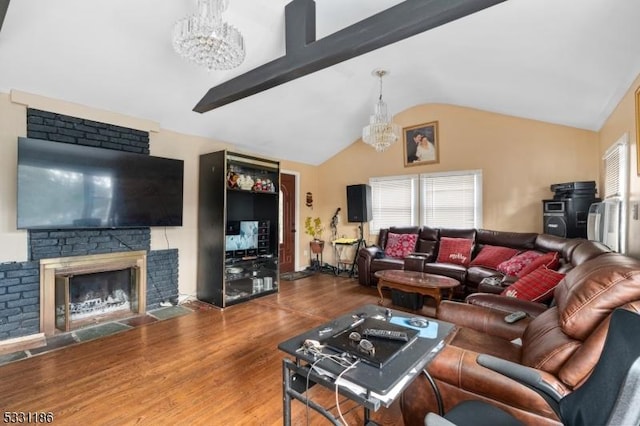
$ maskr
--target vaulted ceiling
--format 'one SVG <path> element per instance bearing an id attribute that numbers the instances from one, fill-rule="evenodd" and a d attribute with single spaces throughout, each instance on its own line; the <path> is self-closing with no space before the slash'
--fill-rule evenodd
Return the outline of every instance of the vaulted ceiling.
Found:
<path id="1" fill-rule="evenodd" d="M 172 49 L 171 36 L 174 21 L 194 12 L 195 0 L 156 1 L 152 0 L 12 0 L 0 31 L 0 93 L 14 89 L 158 121 L 163 128 L 225 141 L 255 153 L 312 164 L 320 164 L 358 139 L 378 96 L 378 81 L 370 74 L 375 67 L 391 70 L 383 85 L 384 98 L 393 114 L 424 102 L 453 104 L 598 131 L 640 71 L 640 2 L 636 0 L 509 0 L 455 21 L 204 113 L 192 111 L 207 91 L 285 54 L 284 6 L 291 0 L 231 0 L 224 18 L 244 34 L 248 57 L 240 67 L 229 71 L 207 71 L 180 58 Z M 316 40 L 324 37 L 402 2 L 398 0 L 316 0 Z M 450 0 L 424 0 L 438 3 Z"/>

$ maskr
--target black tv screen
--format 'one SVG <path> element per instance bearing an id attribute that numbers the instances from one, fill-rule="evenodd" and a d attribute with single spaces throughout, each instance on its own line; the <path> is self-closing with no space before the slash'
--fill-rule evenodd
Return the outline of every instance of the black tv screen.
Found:
<path id="1" fill-rule="evenodd" d="M 170 159 L 107 149 L 28 138 L 18 138 L 18 160 L 17 229 L 54 229 L 121 228 L 182 225 L 184 164 L 182 160 Z"/>

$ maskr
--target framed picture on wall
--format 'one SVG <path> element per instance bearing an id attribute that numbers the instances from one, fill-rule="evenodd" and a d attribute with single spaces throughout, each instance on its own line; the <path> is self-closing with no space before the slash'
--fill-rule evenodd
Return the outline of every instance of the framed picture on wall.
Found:
<path id="1" fill-rule="evenodd" d="M 635 98 L 636 130 L 636 145 L 637 167 L 637 175 L 640 176 L 640 87 L 638 87 L 635 93 Z"/>
<path id="2" fill-rule="evenodd" d="M 427 123 L 421 124 L 414 126 L 403 128 L 404 154 L 404 167 L 411 166 L 439 163 L 439 157 L 438 122 L 434 121 Z"/>

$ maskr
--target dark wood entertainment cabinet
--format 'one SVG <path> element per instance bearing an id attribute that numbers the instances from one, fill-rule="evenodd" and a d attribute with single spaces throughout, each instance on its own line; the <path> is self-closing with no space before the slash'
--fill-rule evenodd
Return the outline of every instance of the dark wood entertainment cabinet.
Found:
<path id="1" fill-rule="evenodd" d="M 258 297 L 277 292 L 279 285 L 278 249 L 279 197 L 279 162 L 231 152 L 225 150 L 201 155 L 199 169 L 198 242 L 198 258 L 197 295 L 198 299 L 222 308 Z M 232 247 L 227 246 L 228 236 L 235 245 L 241 236 L 258 234 Z"/>

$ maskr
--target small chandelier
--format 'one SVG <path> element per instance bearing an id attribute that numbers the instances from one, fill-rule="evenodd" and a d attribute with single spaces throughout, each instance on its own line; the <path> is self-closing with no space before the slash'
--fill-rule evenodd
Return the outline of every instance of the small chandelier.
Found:
<path id="1" fill-rule="evenodd" d="M 245 58 L 245 51 L 243 37 L 235 27 L 222 21 L 222 14 L 227 8 L 229 0 L 196 0 L 197 6 L 197 13 L 186 17 L 176 22 L 173 33 L 173 45 L 176 52 L 187 59 L 199 65 L 203 65 L 209 69 L 226 70 L 239 66 Z"/>
<path id="2" fill-rule="evenodd" d="M 370 117 L 369 125 L 364 127 L 362 133 L 362 138 L 364 142 L 375 148 L 377 152 L 381 152 L 387 149 L 393 143 L 399 139 L 400 131 L 400 127 L 396 124 L 392 122 L 388 115 L 386 103 L 382 100 L 382 77 L 390 73 L 385 70 L 377 69 L 372 72 L 372 75 L 379 77 L 380 83 L 380 92 L 378 100 L 374 108 L 374 112 Z"/>

